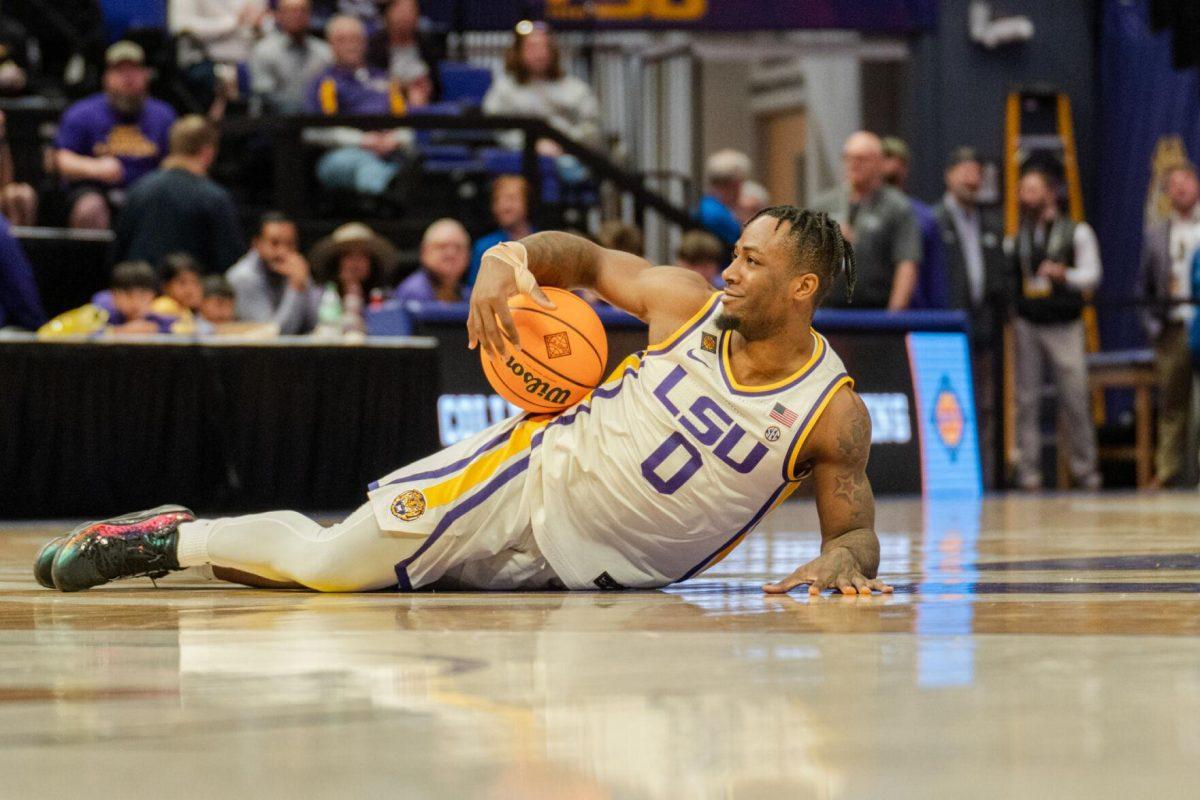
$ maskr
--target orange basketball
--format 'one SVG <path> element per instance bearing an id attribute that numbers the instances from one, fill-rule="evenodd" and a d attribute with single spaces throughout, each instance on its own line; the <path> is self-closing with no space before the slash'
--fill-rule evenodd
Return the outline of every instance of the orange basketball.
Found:
<path id="1" fill-rule="evenodd" d="M 544 288 L 545 293 L 556 306 L 554 310 L 546 309 L 524 294 L 515 296 L 508 301 L 523 349 L 518 351 L 509 346 L 500 358 L 493 358 L 480 346 L 480 353 L 484 371 L 493 389 L 513 404 L 534 413 L 551 413 L 560 411 L 576 403 L 601 382 L 607 361 L 607 338 L 599 317 L 585 301 L 567 291 L 554 288 Z"/>

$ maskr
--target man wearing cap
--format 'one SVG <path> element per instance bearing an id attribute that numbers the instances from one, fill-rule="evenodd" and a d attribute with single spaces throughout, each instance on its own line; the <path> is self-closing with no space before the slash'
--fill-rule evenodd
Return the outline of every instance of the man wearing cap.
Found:
<path id="1" fill-rule="evenodd" d="M 309 333 L 316 325 L 320 291 L 313 284 L 309 264 L 298 250 L 298 228 L 293 220 L 277 212 L 269 212 L 262 217 L 253 241 L 251 250 L 228 270 L 226 277 L 236 294 L 236 317 L 240 322 L 273 323 L 284 336 Z"/>
<path id="2" fill-rule="evenodd" d="M 947 302 L 947 284 L 945 261 L 939 228 L 931 207 L 908 192 L 907 183 L 910 171 L 911 155 L 907 144 L 901 138 L 890 136 L 882 139 L 884 179 L 886 183 L 905 194 L 911 206 L 921 232 L 922 257 L 918 265 L 918 278 L 910 308 L 917 309 L 945 309 Z"/>
<path id="3" fill-rule="evenodd" d="M 397 300 L 426 302 L 463 302 L 469 300 L 472 289 L 464 284 L 470 253 L 470 238 L 465 228 L 456 219 L 444 218 L 436 221 L 427 228 L 422 239 L 420 254 L 420 268 L 399 284 L 394 296 Z"/>
<path id="4" fill-rule="evenodd" d="M 947 162 L 945 173 L 946 193 L 933 210 L 944 246 L 948 284 L 948 308 L 966 310 L 971 321 L 972 355 L 978 425 L 985 486 L 993 487 L 996 473 L 995 364 L 993 349 L 997 344 L 997 307 L 1007 296 L 1006 280 L 1007 272 L 1003 248 L 1003 224 L 1000 215 L 979 207 L 978 199 L 982 183 L 982 164 L 974 149 L 962 146 L 953 152 Z"/>
<path id="5" fill-rule="evenodd" d="M 167 152 L 169 131 L 177 116 L 168 104 L 148 96 L 149 77 L 142 48 L 134 42 L 120 41 L 110 47 L 106 54 L 102 92 L 80 100 L 68 108 L 61 119 L 55 145 L 54 166 L 69 187 L 69 225 L 74 228 L 107 229 L 111 223 L 111 205 L 120 203 L 123 190 L 157 167 Z"/>

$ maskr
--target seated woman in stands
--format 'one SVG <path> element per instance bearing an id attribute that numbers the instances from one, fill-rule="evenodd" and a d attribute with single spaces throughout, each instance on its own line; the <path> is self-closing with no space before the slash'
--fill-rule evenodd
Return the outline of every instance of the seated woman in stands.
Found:
<path id="1" fill-rule="evenodd" d="M 363 223 L 353 222 L 341 226 L 314 246 L 309 257 L 316 283 L 320 285 L 331 283 L 335 285 L 342 300 L 353 296 L 363 303 L 387 293 L 395 286 L 394 275 L 399 253 L 392 244 Z"/>
<path id="2" fill-rule="evenodd" d="M 497 77 L 483 100 L 483 112 L 496 115 L 519 115 L 540 117 L 570 138 L 593 148 L 602 146 L 599 103 L 591 87 L 581 79 L 564 73 L 559 49 L 546 24 L 523 21 L 517 26 L 515 38 L 505 57 L 505 72 Z M 543 139 L 537 143 L 538 152 L 544 156 L 558 157 L 563 155 L 563 149 L 553 140 Z M 521 146 L 522 136 L 521 131 L 511 131 L 502 136 L 505 145 L 517 150 Z"/>

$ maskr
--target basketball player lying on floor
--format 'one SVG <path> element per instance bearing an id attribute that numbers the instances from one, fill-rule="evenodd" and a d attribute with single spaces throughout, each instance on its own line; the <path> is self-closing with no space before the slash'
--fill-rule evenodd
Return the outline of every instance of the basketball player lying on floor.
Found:
<path id="1" fill-rule="evenodd" d="M 84 526 L 46 545 L 34 566 L 39 582 L 67 592 L 118 580 L 210 564 L 217 578 L 255 586 L 345 592 L 430 586 L 500 590 L 656 588 L 694 577 L 722 558 L 811 475 L 822 532 L 821 555 L 764 591 L 780 594 L 804 584 L 812 594 L 828 588 L 850 594 L 892 590 L 876 578 L 879 556 L 872 491 L 865 473 L 871 437 L 869 415 L 840 359 L 811 325 L 814 311 L 840 272 L 853 289 L 854 254 L 828 216 L 784 206 L 766 209 L 746 225 L 724 276 L 727 286 L 720 294 L 689 269 L 652 265 L 636 256 L 600 248 L 581 238 L 551 231 L 493 248 L 484 256 L 467 323 L 471 344 L 500 354 L 517 335 L 506 300 L 521 292 L 552 308 L 538 285 L 589 289 L 648 323 L 650 347 L 626 359 L 590 397 L 556 415 L 518 415 L 383 478 L 370 487 L 366 504 L 329 529 L 293 511 L 200 521 L 184 508 L 169 506 Z"/>

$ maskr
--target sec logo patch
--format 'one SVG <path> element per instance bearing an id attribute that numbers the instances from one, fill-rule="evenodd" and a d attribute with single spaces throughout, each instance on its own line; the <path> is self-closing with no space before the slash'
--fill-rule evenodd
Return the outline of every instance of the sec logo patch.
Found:
<path id="1" fill-rule="evenodd" d="M 766 429 L 765 434 L 765 438 L 770 442 L 778 441 L 781 435 L 781 430 L 775 426 L 771 426 Z"/>
<path id="2" fill-rule="evenodd" d="M 394 516 L 403 521 L 412 521 L 417 519 L 426 511 L 427 504 L 424 496 L 419 490 L 408 490 L 397 496 L 391 506 L 391 512 Z"/>

